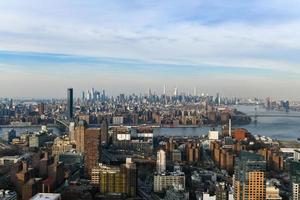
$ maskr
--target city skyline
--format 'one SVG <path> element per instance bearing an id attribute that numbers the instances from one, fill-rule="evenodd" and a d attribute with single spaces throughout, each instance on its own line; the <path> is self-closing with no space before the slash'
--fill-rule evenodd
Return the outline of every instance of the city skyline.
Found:
<path id="1" fill-rule="evenodd" d="M 192 93 L 195 86 L 204 93 L 214 94 L 219 91 L 226 96 L 274 98 L 298 100 L 297 89 L 300 85 L 300 74 L 298 53 L 300 49 L 298 28 L 300 24 L 299 4 L 294 0 L 269 2 L 256 0 L 251 2 L 229 1 L 163 1 L 133 1 L 129 3 L 122 1 L 95 1 L 91 2 L 71 1 L 38 1 L 32 0 L 24 2 L 16 0 L 0 2 L 0 63 L 1 97 L 65 97 L 65 88 L 72 87 L 78 92 L 91 87 L 104 88 L 113 95 L 120 93 L 147 93 L 148 87 L 160 93 L 165 83 L 171 88 L 178 87 L 180 91 Z"/>

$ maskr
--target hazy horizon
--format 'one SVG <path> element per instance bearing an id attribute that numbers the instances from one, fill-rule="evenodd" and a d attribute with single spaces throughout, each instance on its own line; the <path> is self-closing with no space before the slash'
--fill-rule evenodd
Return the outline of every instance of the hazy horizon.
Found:
<path id="1" fill-rule="evenodd" d="M 205 0 L 190 0 L 186 1 L 174 0 L 159 1 L 153 0 L 135 1 L 110 0 L 112 1 L 48 0 L 43 1 L 33 0 L 24 1 L 18 0 L 0 1 L 0 97 L 65 98 L 67 87 L 74 87 L 76 97 L 89 88 L 105 89 L 108 95 L 115 95 L 121 93 L 147 93 L 149 87 L 159 95 L 163 90 L 163 85 L 167 84 L 170 94 L 176 86 L 180 92 L 193 93 L 193 88 L 197 86 L 197 91 L 213 95 L 217 92 L 229 97 L 254 97 L 280 99 L 300 100 L 298 93 L 300 86 L 300 30 L 300 5 L 296 0 L 278 1 L 256 0 L 252 1 L 226 0 L 209 1 Z"/>

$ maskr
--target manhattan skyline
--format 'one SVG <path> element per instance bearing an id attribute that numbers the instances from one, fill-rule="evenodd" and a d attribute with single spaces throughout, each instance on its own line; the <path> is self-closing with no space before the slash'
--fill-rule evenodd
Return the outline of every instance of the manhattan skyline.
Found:
<path id="1" fill-rule="evenodd" d="M 224 96 L 253 97 L 271 97 L 279 99 L 299 100 L 298 90 L 300 83 L 299 52 L 300 48 L 299 33 L 300 22 L 299 5 L 296 1 L 262 1 L 255 0 L 250 2 L 232 1 L 148 1 L 95 1 L 91 2 L 73 1 L 37 1 L 31 0 L 25 1 L 0 1 L 0 85 L 1 97 L 65 97 L 65 88 L 73 87 L 77 96 L 84 90 L 93 87 L 106 89 L 109 95 L 121 93 L 147 93 L 149 87 L 158 94 L 162 92 L 165 83 L 170 90 L 178 86 L 180 92 L 193 93 L 193 88 L 197 87 L 198 92 L 213 94 L 220 91 Z"/>

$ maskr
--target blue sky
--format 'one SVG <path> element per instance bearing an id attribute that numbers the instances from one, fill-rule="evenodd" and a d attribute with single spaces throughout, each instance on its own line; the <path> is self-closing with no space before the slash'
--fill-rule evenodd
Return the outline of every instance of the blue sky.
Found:
<path id="1" fill-rule="evenodd" d="M 167 84 L 170 91 L 177 86 L 181 91 L 192 92 L 194 85 L 201 92 L 213 94 L 219 91 L 228 96 L 265 97 L 300 99 L 297 94 L 300 83 L 300 23 L 299 2 L 295 0 L 254 0 L 250 1 L 242 0 L 163 0 L 112 0 L 108 1 L 96 0 L 91 1 L 77 0 L 9 0 L 11 1 L 0 1 L 0 86 L 1 96 L 61 97 L 65 95 L 65 88 L 72 86 L 78 92 L 93 87 L 106 89 L 112 95 L 121 92 L 132 93 L 144 93 L 150 88 L 158 93 L 162 92 L 163 84 Z"/>

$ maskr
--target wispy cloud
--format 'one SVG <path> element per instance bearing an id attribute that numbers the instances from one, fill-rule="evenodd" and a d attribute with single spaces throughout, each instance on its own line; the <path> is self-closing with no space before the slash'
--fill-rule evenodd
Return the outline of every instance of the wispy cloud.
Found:
<path id="1" fill-rule="evenodd" d="M 300 3 L 296 0 L 279 1 L 259 0 L 248 1 L 232 0 L 191 0 L 185 1 L 177 0 L 155 1 L 157 0 L 133 1 L 113 0 L 109 1 L 99 0 L 92 1 L 72 0 L 30 0 L 26 1 L 16 0 L 0 1 L 0 62 L 2 66 L 13 66 L 19 70 L 35 69 L 39 71 L 43 71 L 42 67 L 54 72 L 58 68 L 62 69 L 62 66 L 73 66 L 72 71 L 77 72 L 96 69 L 102 69 L 107 73 L 143 73 L 156 71 L 162 74 L 169 73 L 170 75 L 211 73 L 220 76 L 229 74 L 247 76 L 252 78 L 256 76 L 269 78 L 274 77 L 287 80 L 299 75 L 300 51 Z"/>

